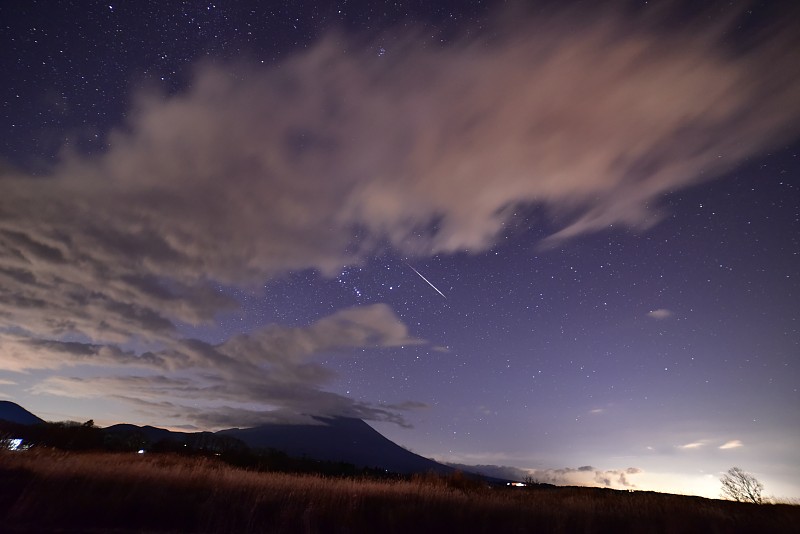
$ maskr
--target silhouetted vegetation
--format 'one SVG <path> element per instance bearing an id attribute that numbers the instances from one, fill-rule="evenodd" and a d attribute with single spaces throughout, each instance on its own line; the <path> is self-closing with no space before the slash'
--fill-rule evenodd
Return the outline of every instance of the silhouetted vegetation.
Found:
<path id="1" fill-rule="evenodd" d="M 67 452 L 41 448 L 23 452 L 0 451 L 0 523 L 7 532 L 240 532 L 294 533 L 299 532 L 352 533 L 507 532 L 794 532 L 800 521 L 800 507 L 788 505 L 761 505 L 648 492 L 626 492 L 589 488 L 494 488 L 459 474 L 446 477 L 419 475 L 407 480 L 382 480 L 252 471 L 231 467 L 215 456 L 186 456 L 173 453 L 149 454 L 93 452 Z"/>
<path id="2" fill-rule="evenodd" d="M 229 436 L 201 432 L 181 435 L 180 439 L 173 435 L 152 441 L 142 429 L 135 427 L 118 430 L 97 428 L 91 420 L 84 423 L 70 422 L 46 423 L 34 425 L 24 425 L 0 420 L 0 439 L 22 438 L 27 446 L 37 448 L 53 448 L 65 451 L 82 451 L 131 452 L 146 451 L 150 453 L 170 453 L 182 456 L 213 457 L 238 468 L 260 471 L 273 471 L 300 474 L 317 474 L 325 476 L 388 478 L 400 478 L 400 475 L 376 468 L 358 467 L 349 463 L 292 457 L 281 451 L 270 449 L 252 450 L 240 440 Z"/>
<path id="3" fill-rule="evenodd" d="M 751 502 L 755 504 L 762 504 L 762 499 L 763 485 L 752 475 L 737 467 L 731 467 L 720 480 L 723 494 L 733 500 L 741 502 Z"/>
<path id="4" fill-rule="evenodd" d="M 30 425 L 26 425 L 5 421 L 0 421 L 0 437 L 6 438 L 22 438 L 27 445 L 34 446 L 47 446 L 69 451 L 104 450 L 104 436 L 102 430 L 94 425 L 93 421 L 89 420 L 84 423 L 70 421 Z"/>

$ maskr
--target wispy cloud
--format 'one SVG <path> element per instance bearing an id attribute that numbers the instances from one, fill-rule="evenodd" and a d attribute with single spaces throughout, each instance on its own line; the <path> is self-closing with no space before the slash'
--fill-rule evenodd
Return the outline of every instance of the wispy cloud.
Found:
<path id="1" fill-rule="evenodd" d="M 670 310 L 662 308 L 648 312 L 647 316 L 654 319 L 659 320 L 666 319 L 672 316 L 674 314 Z"/>
<path id="2" fill-rule="evenodd" d="M 706 444 L 705 443 L 701 441 L 697 441 L 695 442 L 691 442 L 683 445 L 679 445 L 678 448 L 684 450 L 691 450 L 698 449 L 704 446 Z"/>
<path id="3" fill-rule="evenodd" d="M 739 440 L 730 440 L 723 444 L 724 445 L 719 446 L 719 449 L 724 450 L 738 448 L 743 446 L 743 443 Z"/>

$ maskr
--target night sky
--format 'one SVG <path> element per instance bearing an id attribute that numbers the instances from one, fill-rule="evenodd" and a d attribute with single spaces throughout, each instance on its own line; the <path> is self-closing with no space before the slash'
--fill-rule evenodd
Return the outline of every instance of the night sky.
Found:
<path id="1" fill-rule="evenodd" d="M 506 466 L 506 473 L 547 481 L 719 496 L 721 474 L 734 464 L 757 475 L 771 496 L 800 498 L 800 43 L 797 10 L 788 2 L 663 2 L 615 2 L 602 9 L 578 2 L 348 2 L 2 2 L 0 8 L 0 394 L 48 420 L 126 422 L 182 429 L 216 429 L 278 421 L 309 422 L 309 414 L 361 417 L 386 436 L 419 454 L 452 463 Z"/>

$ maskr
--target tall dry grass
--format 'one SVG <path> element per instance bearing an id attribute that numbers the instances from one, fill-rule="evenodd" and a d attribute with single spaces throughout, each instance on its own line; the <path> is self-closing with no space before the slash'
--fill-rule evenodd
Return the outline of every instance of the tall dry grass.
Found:
<path id="1" fill-rule="evenodd" d="M 76 453 L 33 451 L 0 453 L 0 529 L 12 532 L 259 532 L 273 533 L 316 532 L 346 533 L 505 532 L 793 532 L 800 523 L 800 507 L 785 505 L 754 505 L 646 492 L 631 493 L 587 488 L 523 489 L 490 488 L 464 477 L 419 476 L 409 480 L 384 481 L 254 472 L 236 469 L 212 459 L 152 454 Z"/>

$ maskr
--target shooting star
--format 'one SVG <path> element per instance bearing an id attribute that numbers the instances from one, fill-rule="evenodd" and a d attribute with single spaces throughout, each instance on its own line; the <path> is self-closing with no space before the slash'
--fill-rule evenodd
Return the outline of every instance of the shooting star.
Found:
<path id="1" fill-rule="evenodd" d="M 419 276 L 438 293 L 444 298 L 447 299 L 447 298 L 442 292 L 417 270 L 407 262 L 403 262 L 409 267 Z"/>

